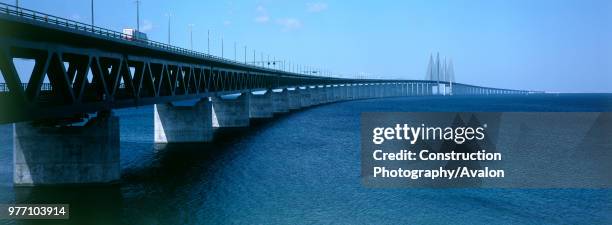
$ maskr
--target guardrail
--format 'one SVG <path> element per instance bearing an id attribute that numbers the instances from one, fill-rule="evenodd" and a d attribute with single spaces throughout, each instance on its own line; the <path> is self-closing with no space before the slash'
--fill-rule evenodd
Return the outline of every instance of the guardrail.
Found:
<path id="1" fill-rule="evenodd" d="M 268 70 L 289 72 L 291 71 L 267 68 L 262 66 L 249 64 L 234 60 L 224 58 L 175 46 L 159 42 L 146 39 L 141 39 L 135 36 L 112 30 L 64 18 L 59 17 L 44 13 L 7 4 L 3 3 L 0 3 L 0 14 L 10 15 L 45 23 L 85 32 L 104 37 L 120 40 L 125 40 L 145 44 L 149 46 L 158 48 L 172 52 L 201 58 L 211 59 L 228 63 L 236 64 Z M 291 72 L 292 73 L 311 76 L 310 74 Z"/>
<path id="2" fill-rule="evenodd" d="M 42 83 L 41 86 L 40 90 L 43 91 L 49 91 L 53 90 L 52 85 L 49 83 Z M 10 91 L 9 88 L 6 83 L 0 83 L 0 92 L 8 92 Z M 20 87 L 24 90 L 27 88 L 28 84 L 29 83 L 21 83 Z"/>

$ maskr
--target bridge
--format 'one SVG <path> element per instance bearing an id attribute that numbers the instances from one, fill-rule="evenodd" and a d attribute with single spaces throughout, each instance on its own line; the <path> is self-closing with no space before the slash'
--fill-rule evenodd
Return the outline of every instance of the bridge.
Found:
<path id="1" fill-rule="evenodd" d="M 215 129 L 230 127 L 247 127 L 251 118 L 272 118 L 276 114 L 311 106 L 349 100 L 403 96 L 528 94 L 533 92 L 494 88 L 437 80 L 410 80 L 356 79 L 322 76 L 291 70 L 272 69 L 218 57 L 124 34 L 119 32 L 5 4 L 0 4 L 0 71 L 5 83 L 0 85 L 0 124 L 13 123 L 14 181 L 15 185 L 41 185 L 111 183 L 119 179 L 119 119 L 111 112 L 116 109 L 154 104 L 154 143 L 206 142 L 211 140 Z M 16 58 L 35 62 L 31 74 L 19 74 L 15 64 Z M 176 102 L 192 100 L 193 104 L 181 105 Z"/>

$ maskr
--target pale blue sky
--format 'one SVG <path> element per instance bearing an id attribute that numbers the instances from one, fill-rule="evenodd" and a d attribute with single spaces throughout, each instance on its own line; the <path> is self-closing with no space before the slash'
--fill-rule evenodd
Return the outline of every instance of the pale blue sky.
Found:
<path id="1" fill-rule="evenodd" d="M 167 42 L 167 12 L 172 14 L 172 44 L 189 48 L 188 24 L 194 24 L 194 49 L 206 52 L 206 33 L 209 28 L 212 34 L 211 49 L 213 54 L 220 55 L 220 35 L 224 37 L 226 58 L 234 58 L 233 43 L 238 42 L 238 59 L 244 60 L 244 44 L 248 46 L 247 60 L 251 61 L 254 47 L 259 58 L 261 51 L 274 57 L 326 69 L 342 74 L 367 73 L 386 78 L 424 79 L 430 53 L 439 52 L 443 56 L 453 58 L 457 82 L 505 88 L 569 92 L 612 92 L 612 1 L 562 1 L 558 0 L 540 1 L 525 0 L 505 1 L 340 1 L 336 0 L 302 1 L 259 0 L 253 1 L 199 1 L 195 0 L 177 1 L 141 0 L 141 30 L 145 30 L 151 40 Z M 135 27 L 135 4 L 133 0 L 97 0 L 96 5 L 96 25 L 117 30 L 127 27 Z M 89 0 L 20 0 L 20 6 L 88 23 L 90 19 Z M 14 5 L 15 0 L 0 0 Z"/>

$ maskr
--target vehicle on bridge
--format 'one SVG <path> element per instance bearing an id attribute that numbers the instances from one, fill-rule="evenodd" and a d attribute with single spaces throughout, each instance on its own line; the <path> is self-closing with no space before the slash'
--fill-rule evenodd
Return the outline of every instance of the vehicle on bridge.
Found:
<path id="1" fill-rule="evenodd" d="M 125 39 L 130 40 L 141 40 L 145 41 L 148 40 L 146 33 L 141 32 L 138 30 L 131 28 L 126 28 L 124 29 L 123 30 L 123 34 L 125 35 Z"/>

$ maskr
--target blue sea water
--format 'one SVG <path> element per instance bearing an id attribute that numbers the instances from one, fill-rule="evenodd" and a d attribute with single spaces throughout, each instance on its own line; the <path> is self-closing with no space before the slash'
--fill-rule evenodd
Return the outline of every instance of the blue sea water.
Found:
<path id="1" fill-rule="evenodd" d="M 118 110 L 121 126 L 121 157 L 122 179 L 118 185 L 106 187 L 62 187 L 18 188 L 12 186 L 12 131 L 10 126 L 0 126 L 0 203 L 26 202 L 31 203 L 69 203 L 71 207 L 71 219 L 67 221 L 0 221 L 9 224 L 147 224 L 272 224 L 321 223 L 360 224 L 612 224 L 612 190 L 608 189 L 368 189 L 363 186 L 360 179 L 359 122 L 361 112 L 516 111 L 575 112 L 612 111 L 612 94 L 548 94 L 544 95 L 493 97 L 404 97 L 350 101 L 317 106 L 277 116 L 270 120 L 253 122 L 251 127 L 243 129 L 220 130 L 213 143 L 173 145 L 153 145 L 152 106 Z"/>

